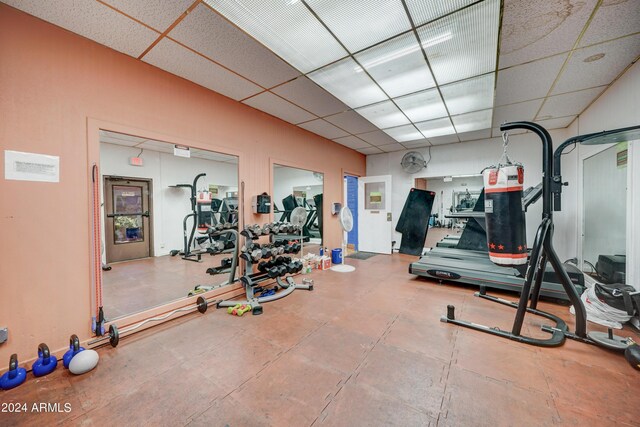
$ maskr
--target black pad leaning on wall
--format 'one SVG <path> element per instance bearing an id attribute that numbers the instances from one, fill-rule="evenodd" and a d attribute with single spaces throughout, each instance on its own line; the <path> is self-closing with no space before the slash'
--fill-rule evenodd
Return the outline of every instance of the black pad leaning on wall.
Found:
<path id="1" fill-rule="evenodd" d="M 412 188 L 409 193 L 396 227 L 396 231 L 402 233 L 402 238 L 399 252 L 405 254 L 421 256 L 428 229 L 429 220 L 431 213 L 435 196 L 434 192 Z"/>

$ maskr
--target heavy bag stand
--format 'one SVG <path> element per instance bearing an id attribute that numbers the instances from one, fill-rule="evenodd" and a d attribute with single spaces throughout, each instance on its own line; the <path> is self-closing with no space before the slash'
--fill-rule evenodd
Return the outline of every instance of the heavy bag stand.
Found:
<path id="1" fill-rule="evenodd" d="M 455 306 L 447 305 L 447 314 L 441 317 L 441 321 L 487 333 L 523 343 L 545 347 L 561 346 L 567 338 L 616 350 L 625 350 L 628 341 L 614 335 L 610 329 L 608 333 L 595 332 L 587 333 L 587 319 L 585 307 L 561 262 L 553 246 L 553 236 L 554 228 L 552 211 L 561 209 L 560 199 L 562 186 L 568 184 L 562 182 L 561 171 L 561 155 L 565 148 L 576 143 L 591 145 L 612 143 L 640 138 L 640 126 L 577 136 L 566 141 L 558 147 L 554 155 L 551 137 L 545 128 L 537 124 L 529 122 L 514 122 L 501 125 L 500 129 L 504 132 L 515 129 L 524 129 L 532 132 L 540 138 L 542 145 L 543 172 L 542 189 L 543 208 L 542 221 L 537 231 L 527 266 L 524 284 L 517 304 L 502 298 L 487 295 L 483 287 L 475 296 L 517 309 L 511 332 L 495 327 L 491 327 L 455 318 Z M 565 322 L 561 318 L 537 308 L 543 276 L 547 262 L 551 264 L 575 310 L 576 324 L 575 332 L 571 332 Z M 555 326 L 542 325 L 541 329 L 552 336 L 546 339 L 530 337 L 521 334 L 524 318 L 527 313 L 543 317 L 554 322 Z"/>

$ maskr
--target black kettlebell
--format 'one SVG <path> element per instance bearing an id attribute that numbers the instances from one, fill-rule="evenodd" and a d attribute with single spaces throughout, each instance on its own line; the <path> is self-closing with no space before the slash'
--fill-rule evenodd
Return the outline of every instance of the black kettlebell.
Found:
<path id="1" fill-rule="evenodd" d="M 628 338 L 629 346 L 625 350 L 625 357 L 631 366 L 640 371 L 640 346 L 634 342 L 631 338 Z"/>

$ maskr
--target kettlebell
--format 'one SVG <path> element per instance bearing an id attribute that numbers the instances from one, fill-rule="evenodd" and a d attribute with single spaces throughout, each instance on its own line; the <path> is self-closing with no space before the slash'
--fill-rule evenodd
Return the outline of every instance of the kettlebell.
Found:
<path id="1" fill-rule="evenodd" d="M 625 350 L 625 357 L 631 366 L 640 371 L 640 346 L 636 343 L 630 338 L 628 338 L 629 346 Z"/>
<path id="2" fill-rule="evenodd" d="M 86 349 L 80 346 L 80 342 L 78 336 L 74 334 L 70 336 L 70 345 L 69 349 L 63 356 L 63 366 L 68 369 L 72 358 L 80 352 Z"/>
<path id="3" fill-rule="evenodd" d="M 38 359 L 33 363 L 32 367 L 32 371 L 35 377 L 39 377 L 44 376 L 52 372 L 56 369 L 58 361 L 56 357 L 50 354 L 50 351 L 47 345 L 41 342 L 38 347 Z"/>
<path id="4" fill-rule="evenodd" d="M 7 390 L 14 388 L 18 386 L 23 383 L 26 379 L 26 369 L 18 366 L 17 354 L 13 354 L 10 356 L 9 371 L 4 374 L 0 377 L 0 389 Z"/>

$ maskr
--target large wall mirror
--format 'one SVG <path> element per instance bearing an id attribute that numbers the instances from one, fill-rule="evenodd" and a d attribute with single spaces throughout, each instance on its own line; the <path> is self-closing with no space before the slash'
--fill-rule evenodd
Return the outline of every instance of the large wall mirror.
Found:
<path id="1" fill-rule="evenodd" d="M 232 230 L 238 218 L 238 157 L 201 150 L 114 132 L 100 131 L 100 175 L 102 211 L 103 270 L 103 301 L 104 313 L 108 321 L 133 314 L 208 290 L 227 281 L 230 273 L 229 260 L 235 247 L 237 235 Z"/>
<path id="2" fill-rule="evenodd" d="M 275 164 L 273 168 L 273 203 L 274 221 L 290 221 L 291 212 L 297 207 L 303 207 L 307 212 L 306 221 L 303 228 L 303 233 L 305 244 L 305 252 L 317 252 L 323 241 L 323 183 L 324 177 L 322 173 Z"/>
<path id="3" fill-rule="evenodd" d="M 424 247 L 433 247 L 438 246 L 455 247 L 466 227 L 470 225 L 467 235 L 474 238 L 472 244 L 480 250 L 486 243 L 486 237 L 477 231 L 474 223 L 470 224 L 468 219 L 448 217 L 452 214 L 473 211 L 483 190 L 483 177 L 477 173 L 467 175 L 419 178 L 415 178 L 415 187 L 435 192 L 435 196 L 432 211 L 432 216 Z"/>
<path id="4" fill-rule="evenodd" d="M 582 257 L 585 271 L 594 272 L 601 281 L 620 283 L 624 283 L 626 274 L 626 254 L 627 232 L 626 228 L 627 206 L 627 149 L 626 144 L 620 144 L 606 149 L 585 159 L 583 163 L 583 212 Z"/>

